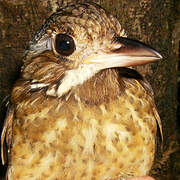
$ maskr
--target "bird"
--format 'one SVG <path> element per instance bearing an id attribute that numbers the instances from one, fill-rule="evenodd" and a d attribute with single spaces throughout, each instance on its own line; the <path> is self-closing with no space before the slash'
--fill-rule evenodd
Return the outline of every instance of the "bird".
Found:
<path id="1" fill-rule="evenodd" d="M 3 164 L 6 164 L 6 155 L 8 160 L 8 166 L 6 179 L 11 180 L 87 180 L 124 180 L 135 177 L 148 176 L 154 160 L 156 145 L 156 138 L 157 128 L 162 135 L 161 121 L 155 104 L 153 91 L 147 80 L 133 67 L 155 62 L 163 57 L 154 49 L 140 41 L 129 39 L 119 21 L 96 3 L 90 2 L 78 2 L 62 6 L 48 18 L 29 44 L 29 48 L 25 52 L 20 77 L 13 85 L 1 138 L 1 155 Z"/>

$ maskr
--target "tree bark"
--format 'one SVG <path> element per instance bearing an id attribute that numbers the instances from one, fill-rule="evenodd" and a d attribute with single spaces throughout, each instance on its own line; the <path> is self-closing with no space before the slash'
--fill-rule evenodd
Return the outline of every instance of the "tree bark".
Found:
<path id="1" fill-rule="evenodd" d="M 163 150 L 158 150 L 158 154 L 151 173 L 156 179 L 171 180 L 180 179 L 180 154 L 176 152 L 178 148 L 177 141 L 178 141 L 176 116 L 177 102 L 177 74 L 178 52 L 180 37 L 180 23 L 178 15 L 178 7 L 180 7 L 180 3 L 175 0 L 140 0 L 136 1 L 128 0 L 99 0 L 97 1 L 93 1 L 98 3 L 118 19 L 130 38 L 141 40 L 155 48 L 163 55 L 164 59 L 157 63 L 149 65 L 137 67 L 137 70 L 145 76 L 150 82 L 153 88 L 158 109 L 162 120 L 164 136 Z M 3 101 L 10 93 L 13 83 L 18 77 L 22 63 L 22 56 L 25 49 L 35 33 L 41 26 L 46 18 L 59 7 L 64 3 L 68 3 L 74 0 L 20 0 L 0 0 L 0 123 L 2 128 L 3 121 L 5 114 L 5 101 Z M 5 171 L 5 168 L 1 166 L 0 172 Z"/>

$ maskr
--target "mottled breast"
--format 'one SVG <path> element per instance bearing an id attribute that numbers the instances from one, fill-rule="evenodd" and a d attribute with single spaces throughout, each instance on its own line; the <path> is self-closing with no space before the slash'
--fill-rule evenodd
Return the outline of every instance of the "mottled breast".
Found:
<path id="1" fill-rule="evenodd" d="M 34 92 L 29 96 L 23 99 L 16 105 L 15 118 L 13 126 L 14 132 L 13 137 L 13 141 L 10 158 L 10 165 L 8 171 L 8 179 L 22 179 L 35 180 L 46 179 L 53 180 L 57 179 L 72 180 L 100 180 L 124 178 L 136 176 L 142 176 L 148 174 L 153 162 L 155 146 L 156 122 L 152 108 L 153 104 L 152 98 L 138 80 L 124 78 L 124 84 L 125 88 L 123 92 L 119 92 L 107 95 L 102 101 L 98 100 L 98 103 L 94 103 L 87 98 L 89 93 L 84 86 L 79 86 L 67 96 L 61 98 L 47 97 L 44 91 Z M 100 85 L 98 86 L 98 79 L 96 85 L 99 89 L 95 88 L 90 90 L 100 97 L 106 93 L 107 89 L 100 89 Z M 108 81 L 107 77 L 104 81 Z M 87 96 L 83 96 L 86 92 Z"/>

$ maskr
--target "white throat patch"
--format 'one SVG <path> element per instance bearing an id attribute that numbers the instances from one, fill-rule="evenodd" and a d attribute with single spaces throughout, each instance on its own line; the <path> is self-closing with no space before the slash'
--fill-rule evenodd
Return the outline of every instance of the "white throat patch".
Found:
<path id="1" fill-rule="evenodd" d="M 78 85 L 82 84 L 87 80 L 97 73 L 99 70 L 99 68 L 98 68 L 93 65 L 87 64 L 89 65 L 82 65 L 77 69 L 70 70 L 65 73 L 65 77 L 63 78 L 61 83 L 57 89 L 57 96 L 60 97 L 64 94 L 68 92 L 69 90 Z"/>

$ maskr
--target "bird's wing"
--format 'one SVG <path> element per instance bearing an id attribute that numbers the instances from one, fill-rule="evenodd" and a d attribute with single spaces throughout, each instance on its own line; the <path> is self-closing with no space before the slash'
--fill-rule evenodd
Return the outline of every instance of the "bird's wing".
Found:
<path id="1" fill-rule="evenodd" d="M 163 136 L 162 125 L 160 117 L 155 104 L 154 99 L 154 93 L 152 88 L 149 82 L 141 75 L 136 71 L 134 69 L 124 68 L 119 68 L 119 73 L 121 77 L 132 78 L 138 80 L 140 84 L 141 84 L 152 99 L 151 104 L 152 102 L 153 112 L 155 117 L 159 128 L 161 139 L 163 142 Z"/>
<path id="2" fill-rule="evenodd" d="M 158 124 L 159 129 L 160 133 L 162 142 L 163 140 L 163 136 L 162 125 L 160 117 L 158 111 L 157 113 L 157 109 L 155 105 L 154 106 L 153 110 L 154 114 L 154 115 Z"/>
<path id="3" fill-rule="evenodd" d="M 157 122 L 159 129 L 162 142 L 163 140 L 163 136 L 162 125 L 161 120 L 159 114 L 157 110 L 157 108 L 154 101 L 154 95 L 153 90 L 151 86 L 148 81 L 144 78 L 142 82 L 141 80 L 141 83 L 148 93 L 152 98 L 152 102 L 153 112 Z"/>
<path id="4" fill-rule="evenodd" d="M 11 105 L 9 105 L 8 108 L 4 124 L 1 136 L 1 154 L 2 164 L 4 165 L 7 159 L 7 152 L 9 152 L 12 138 L 12 126 L 14 115 L 14 107 Z M 5 140 L 7 145 L 6 147 L 5 145 Z M 7 151 L 6 149 L 7 146 Z"/>

